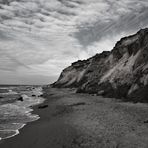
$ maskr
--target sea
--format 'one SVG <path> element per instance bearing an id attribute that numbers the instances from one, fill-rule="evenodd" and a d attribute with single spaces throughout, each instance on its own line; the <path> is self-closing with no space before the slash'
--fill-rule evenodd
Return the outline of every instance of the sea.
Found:
<path id="1" fill-rule="evenodd" d="M 20 86 L 0 85 L 0 140 L 10 138 L 18 134 L 19 134 L 19 130 L 25 126 L 28 122 L 32 122 L 38 120 L 40 117 L 37 115 L 32 113 L 33 110 L 32 107 L 39 104 L 43 103 L 45 99 L 42 96 L 42 87 L 40 86 L 24 86 L 18 85 Z"/>

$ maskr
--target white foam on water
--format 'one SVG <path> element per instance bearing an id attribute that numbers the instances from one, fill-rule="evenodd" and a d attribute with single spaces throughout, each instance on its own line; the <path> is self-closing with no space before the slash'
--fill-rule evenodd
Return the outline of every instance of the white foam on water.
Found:
<path id="1" fill-rule="evenodd" d="M 12 90 L 8 90 L 8 92 L 2 93 L 0 93 L 2 95 L 13 95 L 18 94 L 18 93 Z"/>
<path id="2" fill-rule="evenodd" d="M 16 130 L 6 129 L 8 130 L 0 130 L 2 132 L 16 132 L 10 136 L 9 136 L 3 137 L 5 138 L 0 137 L 0 140 L 5 139 L 11 138 L 19 134 L 20 133 L 19 130 L 23 128 L 26 124 L 21 124 L 23 125 Z M 34 121 L 38 120 L 40 117 L 37 115 L 36 114 L 37 118 L 32 121 Z M 15 124 L 20 124 L 18 123 L 12 123 Z"/>
<path id="3" fill-rule="evenodd" d="M 2 138 L 0 136 L 0 140 L 5 139 L 11 138 L 19 134 L 20 133 L 19 130 L 23 128 L 26 124 L 21 124 L 23 125 L 16 130 L 6 129 L 8 130 L 0 130 L 0 131 L 5 132 L 15 132 L 13 135 Z M 39 117 L 36 119 L 37 120 L 41 117 L 37 116 Z M 18 123 L 12 123 L 15 124 L 20 124 Z M 35 121 L 36 120 L 34 120 L 34 121 Z"/>
<path id="4" fill-rule="evenodd" d="M 21 123 L 7 123 L 5 124 L 0 124 L 0 130 L 15 130 L 23 128 L 25 124 Z"/>
<path id="5" fill-rule="evenodd" d="M 6 126 L 4 125 L 0 127 L 2 128 L 6 128 L 6 129 L 0 130 L 2 133 L 2 131 L 7 133 L 5 134 L 10 136 L 3 137 L 5 138 L 1 137 L 0 136 L 0 140 L 3 139 L 7 139 L 15 136 L 19 134 L 19 129 L 23 128 L 26 124 L 28 122 L 30 122 L 38 120 L 40 118 L 39 115 L 32 114 L 30 113 L 34 110 L 30 107 L 43 103 L 45 99 L 41 97 L 39 97 L 42 93 L 42 88 L 36 88 L 31 91 L 26 90 L 28 91 L 23 90 L 23 93 L 21 90 L 22 98 L 23 96 L 23 101 L 17 101 L 13 103 L 11 103 L 0 105 L 0 119 L 5 121 L 9 123 L 9 118 L 10 120 L 10 122 L 16 120 L 16 123 L 10 123 L 11 124 L 10 127 L 7 123 L 3 123 L 7 125 Z M 10 135 L 6 132 L 9 132 L 14 134 Z M 14 91 L 9 91 L 9 93 L 12 93 Z M 16 125 L 17 126 L 13 126 L 12 124 Z M 11 129 L 9 129 L 9 127 L 13 128 Z M 18 123 L 20 122 L 22 122 L 23 123 Z M 17 123 L 18 124 L 18 128 L 17 125 Z M 21 126 L 19 125 L 22 124 Z"/>
<path id="6" fill-rule="evenodd" d="M 5 139 L 7 139 L 15 136 L 19 134 L 19 130 L 0 130 L 0 131 L 7 132 L 14 132 L 14 134 L 13 135 L 2 138 L 0 138 L 0 140 Z"/>
<path id="7" fill-rule="evenodd" d="M 19 129 L 23 128 L 26 124 L 22 124 L 18 129 Z M 15 125 L 21 124 L 19 123 L 12 123 Z"/>

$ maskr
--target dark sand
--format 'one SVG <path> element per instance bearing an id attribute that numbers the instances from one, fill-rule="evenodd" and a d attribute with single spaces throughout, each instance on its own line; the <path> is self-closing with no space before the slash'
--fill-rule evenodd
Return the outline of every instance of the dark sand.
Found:
<path id="1" fill-rule="evenodd" d="M 48 99 L 41 105 L 46 105 L 46 107 L 38 109 L 38 106 L 34 107 L 34 113 L 39 115 L 41 118 L 34 122 L 27 124 L 24 128 L 20 130 L 20 134 L 12 138 L 0 141 L 0 148 L 148 148 L 148 123 L 146 122 L 148 119 L 148 105 L 144 104 L 136 103 L 138 104 L 120 102 L 120 101 L 113 99 L 105 98 L 83 94 L 75 94 L 73 91 L 64 89 L 47 89 L 45 96 Z"/>

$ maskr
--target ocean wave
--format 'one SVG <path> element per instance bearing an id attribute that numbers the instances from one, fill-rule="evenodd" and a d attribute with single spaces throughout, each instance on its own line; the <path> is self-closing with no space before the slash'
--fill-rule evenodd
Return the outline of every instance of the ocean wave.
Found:
<path id="1" fill-rule="evenodd" d="M 12 137 L 18 134 L 19 134 L 19 129 L 23 128 L 26 124 L 26 123 L 34 121 L 39 119 L 40 117 L 37 115 L 30 113 L 33 111 L 32 106 L 42 103 L 45 99 L 39 96 L 42 94 L 42 89 L 40 88 L 36 88 L 34 89 L 26 92 L 24 88 L 22 92 L 21 91 L 21 96 L 23 99 L 23 101 L 16 100 L 12 103 L 7 103 L 0 105 L 0 139 L 4 139 Z M 17 89 L 19 90 L 18 87 Z"/>

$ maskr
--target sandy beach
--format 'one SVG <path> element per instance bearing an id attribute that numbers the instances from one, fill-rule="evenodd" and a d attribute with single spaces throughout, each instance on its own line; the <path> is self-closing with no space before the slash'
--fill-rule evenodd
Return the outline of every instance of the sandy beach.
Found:
<path id="1" fill-rule="evenodd" d="M 20 130 L 20 134 L 12 138 L 3 140 L 0 141 L 0 148 L 148 148 L 148 105 L 146 104 L 137 103 L 135 104 L 127 102 L 122 102 L 118 100 L 85 94 L 75 94 L 74 90 L 66 89 L 56 89 L 46 88 L 44 96 L 47 100 L 42 104 L 34 107 L 34 113 L 39 115 L 40 119 L 34 122 L 27 124 L 24 128 Z"/>

